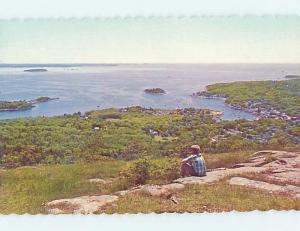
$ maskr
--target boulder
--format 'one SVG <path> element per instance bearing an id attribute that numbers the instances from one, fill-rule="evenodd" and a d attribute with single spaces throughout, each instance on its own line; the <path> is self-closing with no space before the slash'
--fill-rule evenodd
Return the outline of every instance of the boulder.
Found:
<path id="1" fill-rule="evenodd" d="M 102 211 L 100 210 L 107 206 L 110 205 L 118 200 L 118 196 L 112 195 L 102 195 L 98 196 L 85 196 L 68 199 L 61 199 L 52 201 L 46 204 L 46 210 L 51 214 L 91 214 Z"/>

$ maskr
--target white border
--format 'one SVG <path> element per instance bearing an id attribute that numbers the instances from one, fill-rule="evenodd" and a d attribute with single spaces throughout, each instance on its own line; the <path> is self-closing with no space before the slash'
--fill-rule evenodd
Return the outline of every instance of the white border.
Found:
<path id="1" fill-rule="evenodd" d="M 94 231 L 105 230 L 115 231 L 128 230 L 136 230 L 147 231 L 162 230 L 179 231 L 196 230 L 215 231 L 220 230 L 224 231 L 228 230 L 233 231 L 265 231 L 269 230 L 276 231 L 298 231 L 300 226 L 299 212 L 293 211 L 286 212 L 270 211 L 267 212 L 256 211 L 245 213 L 236 212 L 224 213 L 180 214 L 145 214 L 131 215 L 127 214 L 123 215 L 70 215 L 37 215 L 33 216 L 25 215 L 19 216 L 15 215 L 5 216 L 0 216 L 0 229 L 6 231 L 10 230 L 33 231 L 37 230 L 50 231 L 73 230 L 71 231 L 84 230 Z"/>
<path id="2" fill-rule="evenodd" d="M 300 7 L 299 0 L 219 0 L 211 0 L 207 1 L 199 0 L 94 0 L 0 0 L 0 18 L 10 19 L 19 18 L 35 18 L 62 17 L 66 18 L 75 17 L 95 17 L 158 16 L 163 16 L 224 15 L 243 15 L 250 14 L 261 15 L 270 14 L 274 15 L 278 14 L 283 15 L 287 14 L 300 15 Z M 70 230 L 74 231 L 79 230 L 140 230 L 144 231 L 151 230 L 214 230 L 247 231 L 266 230 L 279 231 L 283 230 L 288 231 L 294 231 L 299 230 L 300 224 L 300 213 L 295 211 L 284 212 L 277 212 L 273 211 L 265 212 L 257 212 L 239 213 L 235 212 L 212 214 L 207 213 L 199 214 L 171 214 L 123 215 L 77 216 L 73 215 L 69 216 L 44 216 L 40 215 L 32 216 L 26 215 L 20 216 L 14 215 L 4 216 L 0 216 L 0 229 L 5 231 L 12 230 L 32 231 L 36 230 L 51 231 Z"/>

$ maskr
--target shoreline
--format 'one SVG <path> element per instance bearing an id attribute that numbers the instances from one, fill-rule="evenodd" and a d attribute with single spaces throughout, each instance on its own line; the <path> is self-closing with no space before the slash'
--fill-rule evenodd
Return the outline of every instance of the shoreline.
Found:
<path id="1" fill-rule="evenodd" d="M 31 117 L 32 116 L 24 117 L 11 118 L 1 119 L 0 117 L 0 122 L 3 121 L 9 120 L 28 119 L 32 119 L 44 117 L 48 118 L 63 117 L 78 115 L 83 118 L 87 118 L 90 113 L 97 112 L 105 110 L 110 110 L 114 109 L 117 110 L 122 113 L 122 112 L 126 112 L 134 108 L 141 109 L 141 110 L 150 112 L 156 115 L 170 114 L 185 114 L 190 112 L 191 111 L 207 113 L 211 115 L 213 119 L 217 122 L 224 121 L 221 117 L 225 114 L 224 113 L 223 111 L 206 108 L 198 108 L 190 107 L 182 108 L 166 109 L 149 107 L 145 107 L 137 105 L 133 106 L 123 107 L 116 108 L 118 107 L 103 108 L 99 109 L 99 108 L 92 110 L 81 112 L 67 113 L 59 115 L 47 116 L 42 115 Z M 1 109 L 0 108 L 0 113 L 3 112 L 9 112 L 7 111 L 1 111 Z M 17 111 L 22 111 L 20 110 L 14 110 Z M 13 112 L 13 110 L 10 111 Z"/>
<path id="2" fill-rule="evenodd" d="M 287 121 L 300 121 L 299 115 L 298 117 L 289 115 L 285 112 L 281 112 L 270 105 L 267 104 L 263 109 L 259 107 L 254 106 L 258 103 L 265 102 L 265 100 L 257 100 L 247 101 L 247 107 L 243 107 L 243 106 L 236 104 L 232 104 L 225 101 L 228 99 L 228 95 L 227 97 L 223 96 L 219 96 L 218 94 L 214 94 L 206 90 L 206 91 L 199 92 L 193 93 L 193 96 L 196 97 L 207 99 L 216 99 L 223 100 L 226 105 L 231 108 L 237 110 L 249 113 L 256 117 L 256 120 L 261 119 L 268 119 L 272 118 L 275 119 L 279 119 Z M 208 93 L 212 95 L 209 96 L 205 95 Z"/>

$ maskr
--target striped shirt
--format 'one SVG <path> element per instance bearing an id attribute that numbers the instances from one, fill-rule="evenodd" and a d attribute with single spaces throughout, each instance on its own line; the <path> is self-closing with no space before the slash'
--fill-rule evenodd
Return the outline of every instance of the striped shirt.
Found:
<path id="1" fill-rule="evenodd" d="M 201 153 L 197 154 L 191 155 L 183 160 L 185 162 L 186 162 L 190 163 L 193 168 L 194 171 L 197 176 L 205 176 L 206 174 L 206 166 L 204 158 L 203 158 Z"/>

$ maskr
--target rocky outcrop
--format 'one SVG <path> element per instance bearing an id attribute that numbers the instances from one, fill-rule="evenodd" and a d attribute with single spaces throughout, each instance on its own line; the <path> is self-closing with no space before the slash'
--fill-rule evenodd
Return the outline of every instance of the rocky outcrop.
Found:
<path id="1" fill-rule="evenodd" d="M 68 199 L 55 200 L 46 204 L 46 209 L 50 214 L 73 213 L 81 213 L 83 214 L 98 213 L 108 206 L 110 206 L 120 198 L 120 197 L 136 193 L 140 193 L 149 196 L 159 197 L 171 200 L 175 205 L 179 203 L 176 196 L 176 192 L 184 189 L 186 184 L 208 184 L 217 182 L 226 178 L 231 178 L 227 181 L 231 185 L 238 185 L 275 194 L 284 195 L 293 198 L 300 198 L 300 152 L 291 152 L 267 150 L 254 153 L 249 162 L 237 164 L 234 168 L 226 169 L 227 168 L 215 169 L 207 172 L 207 176 L 203 177 L 186 177 L 175 180 L 171 184 L 161 185 L 142 185 L 125 190 L 116 192 L 112 195 L 89 196 L 85 196 Z M 118 178 L 107 178 L 109 179 L 93 178 L 88 182 L 104 184 L 111 183 Z M 254 174 L 259 180 L 248 179 L 247 174 Z"/>
<path id="2" fill-rule="evenodd" d="M 241 174 L 246 173 L 259 173 L 264 171 L 268 169 L 261 167 L 239 167 L 241 168 L 228 169 L 224 169 L 208 172 L 207 171 L 207 176 L 203 177 L 193 177 L 195 176 L 180 178 L 173 181 L 174 183 L 189 184 L 203 184 L 212 183 L 223 179 L 227 177 Z"/>
<path id="3" fill-rule="evenodd" d="M 79 214 L 77 213 L 84 214 L 91 214 L 99 212 L 101 212 L 101 210 L 107 206 L 112 204 L 112 203 L 117 201 L 119 197 L 114 195 L 103 195 L 99 196 L 85 196 L 68 199 L 64 199 L 56 200 L 50 202 L 46 204 L 46 210 L 51 214 Z"/>
<path id="4" fill-rule="evenodd" d="M 175 203 L 178 203 L 176 197 L 173 193 L 180 190 L 184 188 L 183 184 L 172 183 L 165 185 L 144 185 L 132 188 L 128 190 L 119 191 L 111 195 L 89 196 L 85 196 L 68 199 L 64 199 L 56 200 L 47 203 L 45 207 L 48 213 L 53 214 L 76 214 L 78 213 L 83 214 L 87 214 L 100 213 L 102 209 L 106 208 L 106 207 L 111 205 L 118 200 L 120 196 L 123 196 L 134 193 L 141 193 L 149 196 L 162 197 L 169 199 Z M 99 183 L 99 179 L 97 179 L 96 183 Z"/>
<path id="5" fill-rule="evenodd" d="M 248 187 L 250 188 L 262 190 L 267 192 L 270 193 L 286 195 L 290 197 L 296 198 L 300 198 L 300 187 L 299 187 L 292 185 L 284 185 L 284 186 L 261 181 L 246 179 L 248 178 L 238 177 L 233 177 L 227 182 L 232 185 L 236 185 Z"/>
<path id="6" fill-rule="evenodd" d="M 128 190 L 125 190 L 117 192 L 115 194 L 120 196 L 124 196 L 128 194 L 137 193 L 137 192 L 151 196 L 159 196 L 157 197 L 167 196 L 170 194 L 183 189 L 184 187 L 184 185 L 179 183 L 170 183 L 172 184 L 160 185 L 144 185 L 135 187 Z"/>
<path id="7" fill-rule="evenodd" d="M 251 162 L 257 164 L 255 165 L 260 165 L 268 169 L 267 171 L 262 174 L 265 179 L 271 181 L 276 181 L 291 184 L 300 185 L 300 152 L 293 152 L 279 151 L 267 150 L 254 153 L 252 156 Z"/>

